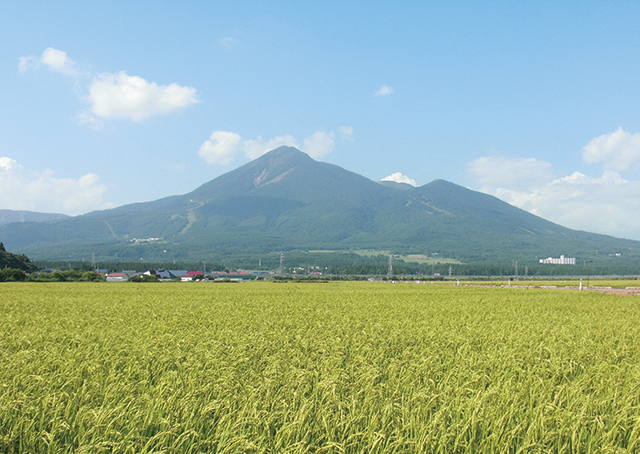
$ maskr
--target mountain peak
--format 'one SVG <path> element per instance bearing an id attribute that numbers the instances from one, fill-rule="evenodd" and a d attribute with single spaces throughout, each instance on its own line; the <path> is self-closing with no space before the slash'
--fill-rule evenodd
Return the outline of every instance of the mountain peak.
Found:
<path id="1" fill-rule="evenodd" d="M 166 257 L 162 251 L 170 249 L 180 256 L 200 259 L 221 250 L 238 251 L 272 251 L 298 249 L 339 249 L 412 250 L 465 260 L 484 260 L 512 257 L 532 260 L 539 256 L 562 253 L 588 259 L 584 251 L 597 250 L 606 252 L 629 251 L 629 260 L 635 260 L 640 243 L 573 231 L 544 220 L 488 195 L 473 191 L 444 180 L 436 180 L 417 188 L 386 182 L 378 183 L 332 164 L 317 161 L 295 147 L 281 146 L 254 160 L 206 183 L 190 193 L 145 203 L 131 205 L 50 223 L 13 223 L 0 226 L 0 238 L 11 248 L 21 248 L 42 258 L 68 257 L 71 252 L 82 250 L 84 255 L 102 248 L 103 254 L 117 251 L 119 258 L 141 257 L 141 249 L 151 257 Z M 163 242 L 162 246 L 152 244 L 133 247 L 130 238 L 145 238 Z"/>
<path id="2" fill-rule="evenodd" d="M 288 146 L 281 146 L 274 149 L 257 158 L 254 162 L 266 160 L 272 160 L 277 159 L 277 160 L 294 158 L 312 160 L 312 158 L 307 154 L 294 147 Z"/>

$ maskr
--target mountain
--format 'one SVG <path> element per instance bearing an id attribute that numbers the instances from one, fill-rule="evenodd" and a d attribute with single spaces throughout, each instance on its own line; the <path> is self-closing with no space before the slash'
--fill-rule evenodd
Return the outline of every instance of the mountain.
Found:
<path id="1" fill-rule="evenodd" d="M 0 269 L 10 268 L 22 270 L 32 272 L 30 271 L 35 271 L 36 267 L 30 262 L 29 258 L 25 255 L 20 255 L 7 252 L 2 242 L 0 242 Z"/>
<path id="2" fill-rule="evenodd" d="M 418 188 L 380 184 L 336 166 L 316 161 L 295 148 L 280 147 L 247 164 L 204 184 L 190 193 L 149 202 L 133 204 L 48 223 L 22 222 L 0 226 L 0 240 L 15 250 L 20 250 L 37 259 L 83 259 L 95 253 L 103 260 L 175 259 L 198 261 L 222 255 L 271 252 L 283 250 L 329 250 L 368 249 L 435 253 L 467 262 L 522 257 L 532 259 L 562 254 L 586 260 L 597 251 L 605 255 L 620 253 L 630 257 L 638 257 L 640 242 L 571 230 L 514 207 L 493 197 L 439 179 Z"/>
<path id="3" fill-rule="evenodd" d="M 67 215 L 50 213 L 43 213 L 26 211 L 0 210 L 0 225 L 17 222 L 49 222 L 69 218 Z"/>
<path id="4" fill-rule="evenodd" d="M 378 181 L 378 184 L 395 189 L 400 190 L 410 190 L 414 187 L 411 185 L 406 183 L 402 183 L 388 180 L 380 180 L 382 181 Z"/>

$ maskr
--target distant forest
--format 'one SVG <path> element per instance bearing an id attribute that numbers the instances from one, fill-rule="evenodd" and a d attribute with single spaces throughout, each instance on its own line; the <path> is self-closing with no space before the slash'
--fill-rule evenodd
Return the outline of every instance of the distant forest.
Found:
<path id="1" fill-rule="evenodd" d="M 280 255 L 276 253 L 260 255 L 248 254 L 223 257 L 216 261 L 184 262 L 89 262 L 33 261 L 39 269 L 48 268 L 67 270 L 88 271 L 95 268 L 113 271 L 132 270 L 140 272 L 152 269 L 182 269 L 198 271 L 224 271 L 231 272 L 239 270 L 274 272 L 280 268 Z M 307 275 L 313 273 L 322 273 L 322 275 L 363 276 L 389 276 L 389 255 L 362 256 L 355 253 L 313 253 L 297 251 L 291 251 L 283 254 L 282 273 L 294 275 Z M 522 277 L 551 276 L 631 276 L 640 275 L 640 264 L 606 257 L 601 259 L 574 265 L 555 265 L 541 264 L 537 261 L 520 260 L 517 264 L 517 275 Z M 488 277 L 516 275 L 516 261 L 492 261 L 469 264 L 445 263 L 436 262 L 432 264 L 411 262 L 393 258 L 391 271 L 393 276 L 481 276 Z"/>

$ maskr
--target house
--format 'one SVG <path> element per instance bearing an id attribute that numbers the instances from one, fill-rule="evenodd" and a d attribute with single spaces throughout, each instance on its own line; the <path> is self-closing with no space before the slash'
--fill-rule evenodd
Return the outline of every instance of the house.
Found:
<path id="1" fill-rule="evenodd" d="M 161 281 L 165 281 L 177 279 L 177 276 L 169 271 L 169 270 L 162 269 L 159 269 L 155 270 L 150 270 L 142 274 L 147 275 L 152 275 L 156 276 L 157 279 Z"/>
<path id="2" fill-rule="evenodd" d="M 203 277 L 204 273 L 201 271 L 190 271 L 185 274 L 180 275 L 181 281 L 185 282 L 190 281 L 197 280 L 197 277 Z"/>
<path id="3" fill-rule="evenodd" d="M 131 278 L 137 275 L 142 274 L 132 270 L 124 270 L 120 272 L 105 273 L 105 277 L 107 282 L 122 282 L 127 281 Z"/>
<path id="4" fill-rule="evenodd" d="M 572 265 L 576 265 L 576 258 L 570 258 L 563 256 L 565 255 L 560 255 L 560 258 L 557 258 L 549 257 L 546 259 L 541 259 L 538 261 L 542 264 L 551 264 Z"/>

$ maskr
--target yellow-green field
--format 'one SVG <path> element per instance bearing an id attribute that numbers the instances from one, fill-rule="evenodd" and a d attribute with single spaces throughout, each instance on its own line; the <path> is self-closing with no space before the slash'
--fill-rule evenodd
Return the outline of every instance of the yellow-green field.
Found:
<path id="1" fill-rule="evenodd" d="M 102 283 L 0 284 L 0 453 L 200 453 L 373 453 L 597 453 L 640 453 L 640 299 L 592 292 L 338 282 L 334 283 L 160 284 Z"/>
<path id="2" fill-rule="evenodd" d="M 555 278 L 557 279 L 543 278 L 534 279 L 530 278 L 520 278 L 516 280 L 505 277 L 480 280 L 475 280 L 472 278 L 454 278 L 445 277 L 444 281 L 434 282 L 437 285 L 479 285 L 500 287 L 509 285 L 517 287 L 552 287 L 561 288 L 572 287 L 579 288 L 581 280 L 584 289 L 590 288 L 597 289 L 633 289 L 640 290 L 640 281 L 633 279 L 616 279 L 576 277 L 574 278 Z"/>

